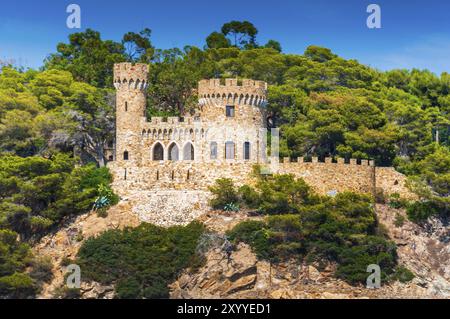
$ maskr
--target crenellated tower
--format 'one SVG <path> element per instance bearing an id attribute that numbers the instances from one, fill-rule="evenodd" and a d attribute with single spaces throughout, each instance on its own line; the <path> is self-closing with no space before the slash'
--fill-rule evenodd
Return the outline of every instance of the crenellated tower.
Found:
<path id="1" fill-rule="evenodd" d="M 200 80 L 198 87 L 199 104 L 201 111 L 201 117 L 210 121 L 221 123 L 225 120 L 237 122 L 243 125 L 250 125 L 265 126 L 265 108 L 267 101 L 267 83 L 262 81 L 258 81 L 247 79 L 240 80 L 236 79 L 225 79 L 223 85 L 219 79 Z"/>
<path id="2" fill-rule="evenodd" d="M 126 163 L 131 166 L 140 166 L 142 157 L 140 145 L 141 145 L 141 135 L 140 135 L 142 124 L 145 120 L 146 100 L 146 89 L 148 85 L 148 78 L 149 68 L 147 64 L 118 63 L 114 65 L 114 85 L 117 91 L 116 96 L 116 162 Z"/>

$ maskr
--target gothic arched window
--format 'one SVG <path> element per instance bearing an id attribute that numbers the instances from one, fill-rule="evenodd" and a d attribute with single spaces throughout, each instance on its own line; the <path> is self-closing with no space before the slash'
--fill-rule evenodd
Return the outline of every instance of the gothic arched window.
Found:
<path id="1" fill-rule="evenodd" d="M 160 161 L 164 160 L 164 149 L 161 143 L 157 142 L 153 148 L 153 155 L 152 157 L 153 161 Z"/>
<path id="2" fill-rule="evenodd" d="M 169 147 L 168 152 L 168 159 L 171 161 L 178 161 L 179 159 L 179 151 L 178 147 L 176 143 L 172 143 Z"/>

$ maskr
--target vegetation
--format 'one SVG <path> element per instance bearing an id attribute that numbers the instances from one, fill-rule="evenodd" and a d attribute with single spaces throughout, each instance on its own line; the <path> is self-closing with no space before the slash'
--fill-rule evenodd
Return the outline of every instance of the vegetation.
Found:
<path id="1" fill-rule="evenodd" d="M 450 74 L 436 75 L 426 70 L 394 70 L 382 72 L 363 65 L 354 60 L 345 60 L 328 49 L 312 45 L 302 55 L 282 53 L 280 42 L 271 39 L 263 46 L 258 43 L 258 29 L 249 21 L 230 21 L 208 36 L 203 49 L 191 46 L 161 50 L 151 44 L 151 29 L 125 33 L 120 42 L 102 39 L 100 33 L 90 29 L 70 35 L 67 43 L 59 43 L 40 70 L 24 70 L 4 61 L 0 62 L 0 297 L 24 297 L 35 293 L 45 277 L 45 263 L 33 262 L 28 245 L 61 223 L 65 218 L 95 208 L 100 216 L 105 216 L 106 208 L 118 200 L 109 188 L 110 177 L 105 167 L 104 146 L 113 139 L 114 113 L 113 63 L 126 61 L 147 63 L 151 66 L 147 116 L 179 115 L 193 111 L 196 105 L 195 87 L 201 78 L 251 78 L 269 82 L 268 111 L 273 125 L 281 128 L 280 156 L 332 156 L 374 159 L 378 165 L 392 165 L 410 177 L 410 186 L 420 196 L 417 202 L 407 204 L 378 195 L 376 200 L 406 206 L 409 220 L 422 223 L 432 216 L 448 217 L 450 186 L 449 114 L 450 106 Z M 324 205 L 333 212 L 356 208 L 365 201 L 357 198 L 351 206 L 346 199 L 331 205 L 338 199 L 326 200 L 313 194 L 304 182 L 284 176 L 264 181 L 254 189 L 246 186 L 238 189 L 225 181 L 212 191 L 220 195 L 213 204 L 216 208 L 234 210 L 242 205 L 272 215 L 274 219 L 305 214 L 314 208 L 322 212 Z M 372 252 L 367 259 L 378 255 L 373 251 L 374 233 L 363 231 L 354 236 L 340 238 L 344 248 L 351 241 Z M 333 256 L 342 265 L 352 258 L 366 258 L 364 252 L 342 249 Z M 135 282 L 121 283 L 119 291 L 135 291 L 140 278 L 134 278 Z M 389 245 L 384 243 L 377 246 L 380 252 L 386 253 L 389 266 L 392 259 L 387 251 Z M 156 283 L 140 296 L 154 294 L 149 290 L 161 291 Z M 298 241 L 289 241 L 288 250 L 295 246 Z M 345 277 L 348 269 L 342 266 L 340 274 Z M 261 229 L 272 229 L 268 223 Z"/>
<path id="2" fill-rule="evenodd" d="M 198 254 L 196 249 L 200 238 L 204 231 L 203 224 L 194 222 L 185 227 L 172 227 L 167 229 L 149 224 L 143 224 L 136 228 L 128 228 L 124 230 L 114 230 L 108 231 L 96 238 L 88 239 L 79 250 L 77 262 L 83 270 L 83 279 L 92 280 L 106 284 L 116 283 L 116 297 L 121 298 L 167 298 L 169 291 L 167 285 L 175 279 L 179 272 L 186 268 L 199 266 L 202 261 L 202 256 Z"/>
<path id="3" fill-rule="evenodd" d="M 227 234 L 233 243 L 245 242 L 250 245 L 259 258 L 268 260 L 275 263 L 293 259 L 308 262 L 322 262 L 326 260 L 337 264 L 336 276 L 353 284 L 366 282 L 367 274 L 367 266 L 371 264 L 377 264 L 382 268 L 382 280 L 394 279 L 397 263 L 396 245 L 383 235 L 383 230 L 379 228 L 372 200 L 369 196 L 350 193 L 340 193 L 336 197 L 318 196 L 300 179 L 296 180 L 292 175 L 278 175 L 260 182 L 256 193 L 259 194 L 260 212 L 270 215 L 263 221 L 246 221 L 237 225 Z"/>

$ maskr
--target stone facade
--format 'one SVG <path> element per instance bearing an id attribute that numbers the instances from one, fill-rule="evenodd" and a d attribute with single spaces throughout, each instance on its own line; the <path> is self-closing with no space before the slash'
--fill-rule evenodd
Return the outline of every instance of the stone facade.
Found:
<path id="1" fill-rule="evenodd" d="M 252 182 L 251 172 L 256 164 L 266 165 L 266 123 L 267 83 L 261 81 L 228 79 L 222 82 L 218 79 L 200 81 L 198 88 L 199 104 L 194 116 L 161 118 L 156 116 L 147 121 L 145 115 L 148 66 L 144 64 L 121 63 L 114 66 L 114 83 L 117 90 L 116 111 L 116 130 L 115 151 L 108 164 L 114 176 L 114 190 L 122 195 L 140 191 L 157 191 L 162 192 L 166 190 L 203 191 L 217 179 L 223 177 L 231 178 L 239 185 Z M 322 195 L 345 191 L 373 193 L 376 187 L 382 188 L 387 194 L 397 192 L 406 197 L 412 196 L 405 186 L 405 177 L 391 168 L 375 167 L 372 161 L 363 160 L 358 163 L 353 158 L 347 165 L 341 158 L 334 164 L 331 158 L 326 158 L 324 162 L 319 162 L 317 158 L 313 158 L 312 162 L 305 162 L 302 157 L 294 161 L 285 158 L 275 169 L 273 173 L 291 173 L 302 178 Z"/>

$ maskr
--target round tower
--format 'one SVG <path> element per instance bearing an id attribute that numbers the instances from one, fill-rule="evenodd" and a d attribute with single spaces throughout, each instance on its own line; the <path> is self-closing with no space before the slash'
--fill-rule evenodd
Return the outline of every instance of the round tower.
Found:
<path id="1" fill-rule="evenodd" d="M 223 121 L 236 121 L 243 125 L 248 124 L 261 126 L 265 126 L 265 108 L 267 101 L 267 83 L 262 81 L 257 81 L 248 79 L 244 79 L 240 81 L 236 79 L 225 79 L 225 83 L 221 84 L 221 79 L 200 80 L 198 87 L 199 103 L 201 111 L 201 117 L 210 121 L 215 121 L 223 123 Z"/>
<path id="2" fill-rule="evenodd" d="M 198 86 L 198 90 L 200 114 L 202 121 L 210 123 L 208 127 L 208 133 L 211 139 L 219 145 L 226 145 L 222 150 L 219 146 L 218 153 L 218 158 L 229 159 L 230 157 L 235 159 L 259 162 L 261 157 L 261 143 L 262 133 L 261 129 L 266 128 L 267 83 L 262 81 L 258 81 L 247 79 L 240 80 L 234 79 L 226 79 L 222 84 L 220 79 L 201 80 Z"/>
<path id="3" fill-rule="evenodd" d="M 116 161 L 123 164 L 130 163 L 130 166 L 140 166 L 142 156 L 140 146 L 141 142 L 140 137 L 142 123 L 145 121 L 146 99 L 146 89 L 148 85 L 148 76 L 149 68 L 147 64 L 118 63 L 114 65 L 114 85 L 116 89 Z"/>

